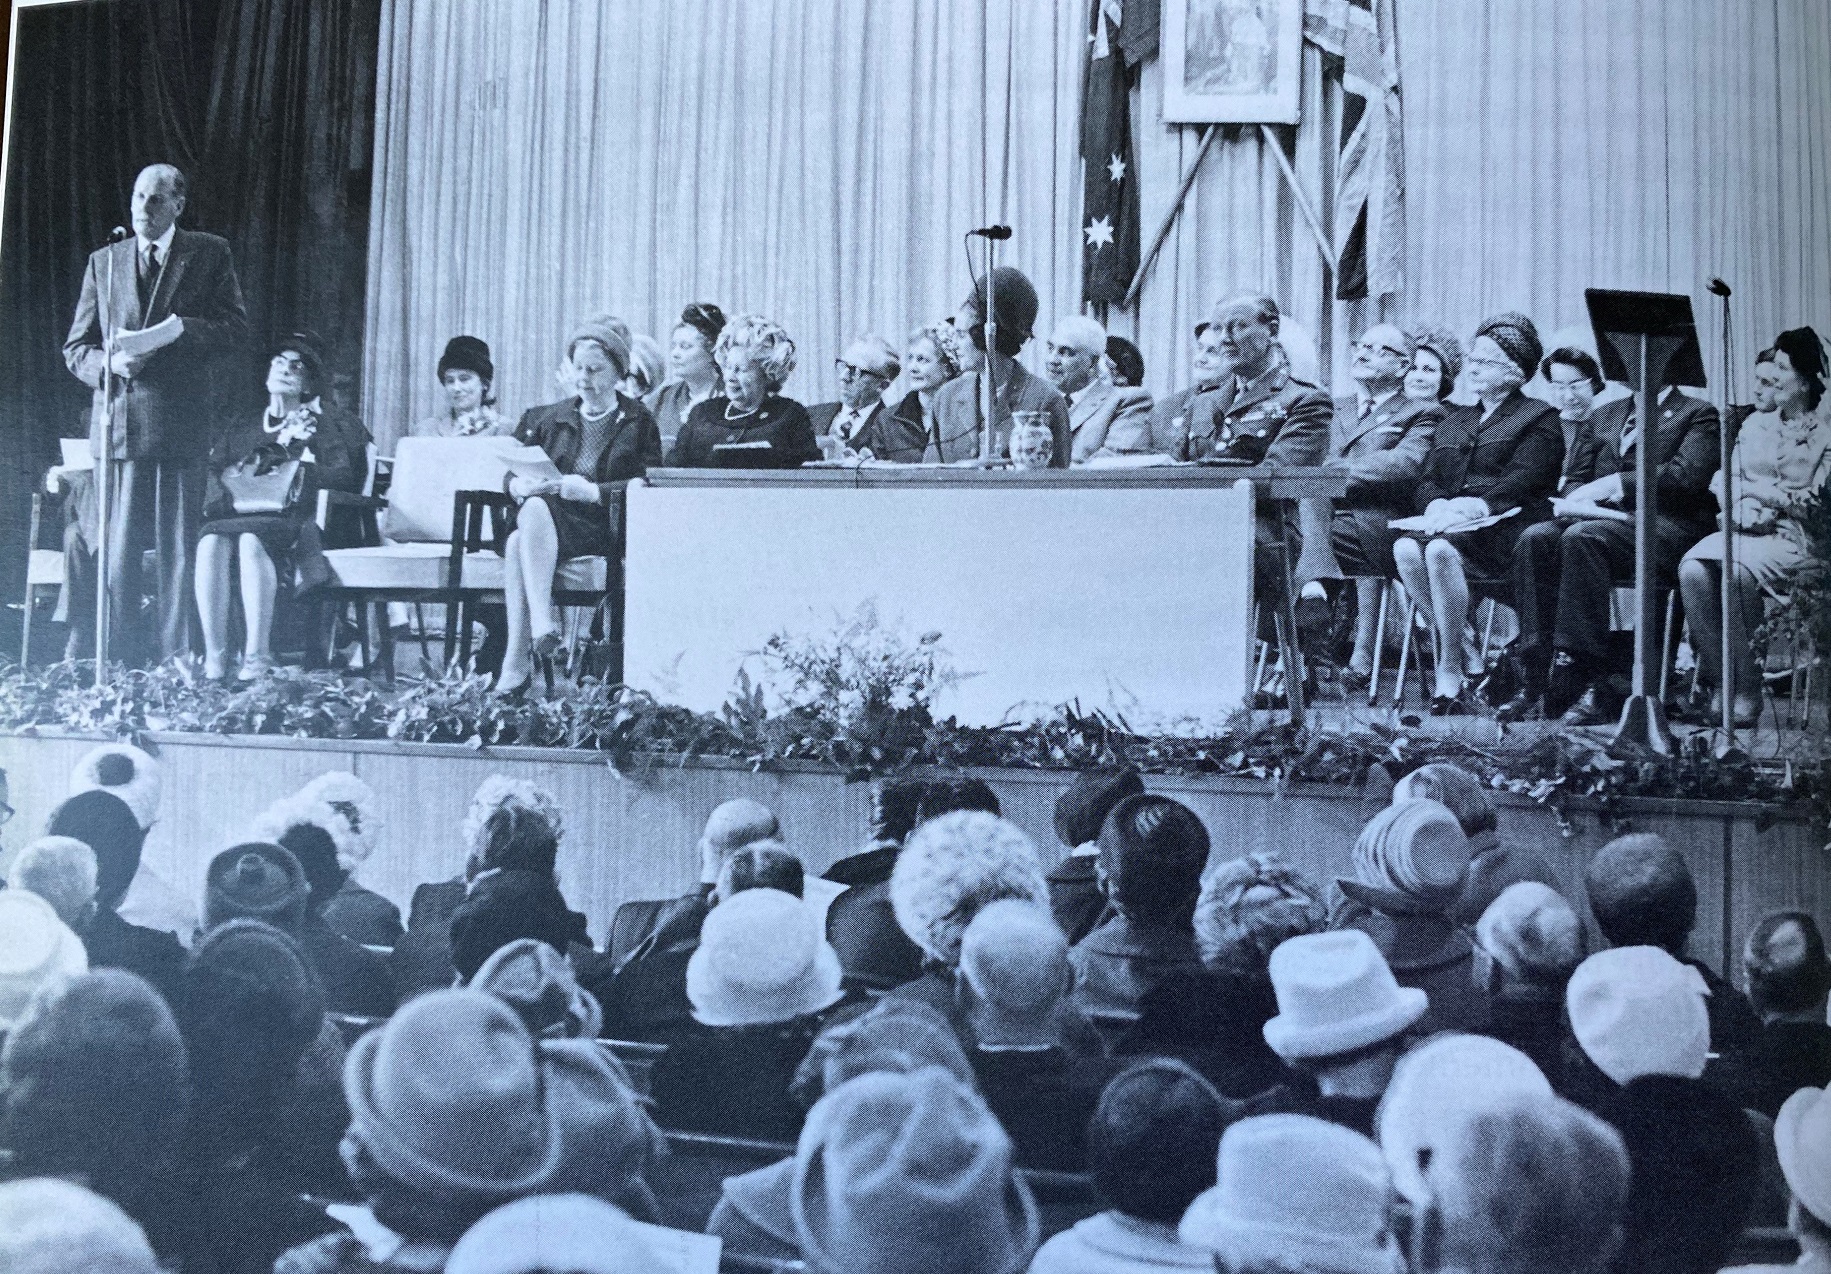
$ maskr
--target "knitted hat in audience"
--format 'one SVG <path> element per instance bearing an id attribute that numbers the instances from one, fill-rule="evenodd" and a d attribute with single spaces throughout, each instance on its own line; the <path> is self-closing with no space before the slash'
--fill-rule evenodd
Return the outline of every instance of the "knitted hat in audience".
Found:
<path id="1" fill-rule="evenodd" d="M 450 934 L 453 966 L 465 983 L 471 982 L 489 956 L 517 939 L 530 938 L 561 951 L 568 947 L 575 931 L 572 915 L 551 876 L 535 872 L 506 870 L 486 873 L 472 883 L 468 896 L 451 915 Z"/>
<path id="2" fill-rule="evenodd" d="M 1054 829 L 1059 840 L 1071 849 L 1096 840 L 1108 814 L 1123 798 L 1144 793 L 1144 784 L 1136 767 L 1128 765 L 1117 769 L 1084 770 L 1077 773 L 1066 791 L 1057 799 L 1054 809 Z"/>
<path id="3" fill-rule="evenodd" d="M 489 347 L 482 339 L 469 335 L 457 335 L 448 340 L 437 366 L 436 378 L 441 381 L 448 370 L 469 370 L 486 384 L 493 382 L 495 371 Z"/>
<path id="4" fill-rule="evenodd" d="M 1274 854 L 1255 854 L 1223 862 L 1204 880 L 1193 919 L 1197 945 L 1205 966 L 1212 971 L 1262 984 L 1269 980 L 1268 964 L 1272 952 L 1287 939 L 1324 930 L 1328 911 L 1306 877 Z"/>
<path id="5" fill-rule="evenodd" d="M 581 988 L 568 961 L 556 948 L 534 938 L 518 938 L 497 949 L 481 965 L 469 984 L 502 1000 L 514 1009 L 532 1034 L 545 1039 L 579 1038 L 590 1040 L 601 1034 L 603 1013 L 595 996 Z"/>
<path id="6" fill-rule="evenodd" d="M 1198 1196 L 1215 1185 L 1219 1140 L 1240 1109 L 1185 1063 L 1169 1058 L 1152 1058 L 1132 1064 L 1106 1085 L 1088 1129 L 1089 1164 L 1095 1188 L 1101 1199 L 1131 1217 L 1175 1225 Z"/>
<path id="7" fill-rule="evenodd" d="M 1362 829 L 1353 852 L 1355 878 L 1337 881 L 1346 897 L 1389 914 L 1439 915 L 1458 899 L 1466 883 L 1471 857 L 1468 839 L 1453 812 L 1434 800 L 1415 799 L 1398 802 L 1378 812 Z"/>
<path id="8" fill-rule="evenodd" d="M 1775 1122 L 1775 1144 L 1782 1172 L 1789 1188 L 1802 1207 L 1822 1223 L 1831 1225 L 1831 1089 L 1809 1087 L 1798 1090 L 1783 1104 Z"/>
<path id="9" fill-rule="evenodd" d="M 1427 350 L 1436 356 L 1442 369 L 1439 398 L 1447 397 L 1453 390 L 1462 368 L 1464 353 L 1460 340 L 1445 328 L 1426 326 L 1407 330 L 1418 349 Z"/>
<path id="10" fill-rule="evenodd" d="M 1550 1095 L 1552 1086 L 1534 1062 L 1521 1051 L 1490 1037 L 1444 1032 L 1401 1057 L 1381 1101 L 1377 1118 L 1377 1136 L 1397 1190 L 1416 1205 L 1427 1201 L 1429 1190 L 1423 1175 L 1433 1155 L 1439 1154 L 1466 1120 L 1516 1095 Z"/>
<path id="11" fill-rule="evenodd" d="M 1348 1053 L 1393 1038 L 1413 1026 L 1428 1009 L 1428 995 L 1421 989 L 1400 987 L 1374 941 L 1366 933 L 1351 929 L 1293 937 L 1273 951 L 1268 967 L 1280 1012 L 1264 1024 L 1263 1035 L 1268 1045 L 1284 1060 L 1321 1058 Z"/>
<path id="12" fill-rule="evenodd" d="M 207 931 L 190 956 L 183 975 L 181 996 L 174 1008 L 187 1043 L 200 1094 L 207 1078 L 212 1087 L 232 1086 L 243 1095 L 263 1084 L 276 1084 L 290 1073 L 322 1029 L 327 1004 L 321 983 L 292 936 L 258 920 L 236 918 Z"/>
<path id="13" fill-rule="evenodd" d="M 63 921 L 74 928 L 80 928 L 96 896 L 98 864 L 93 850 L 83 842 L 68 836 L 43 836 L 25 846 L 16 859 L 10 875 L 10 883 L 14 888 L 30 891 L 49 903 Z"/>
<path id="14" fill-rule="evenodd" d="M 277 845 L 251 841 L 220 852 L 211 862 L 207 870 L 204 921 L 206 929 L 234 918 L 260 919 L 289 932 L 296 931 L 304 917 L 310 889 L 303 869 L 291 852 Z"/>
<path id="15" fill-rule="evenodd" d="M 69 836 L 90 846 L 97 858 L 97 900 L 104 908 L 112 910 L 119 905 L 138 870 L 146 832 L 127 803 L 106 790 L 92 789 L 69 797 L 52 813 L 45 830 L 47 835 Z"/>
<path id="16" fill-rule="evenodd" d="M 842 995 L 842 973 L 837 953 L 820 932 L 815 912 L 795 896 L 771 889 L 749 889 L 721 902 L 705 917 L 699 944 L 686 965 L 686 989 L 695 1020 L 714 1027 L 785 1021 L 832 1006 Z"/>
<path id="17" fill-rule="evenodd" d="M 39 988 L 64 978 L 80 975 L 87 971 L 87 956 L 82 940 L 61 921 L 53 907 L 42 898 L 21 888 L 0 890 L 0 1033 L 13 1026 Z"/>
<path id="18" fill-rule="evenodd" d="M 41 1177 L 0 1183 L 0 1268 L 11 1274 L 160 1274 L 157 1260 L 140 1226 L 110 1200 L 80 1186 L 58 1179 Z"/>
<path id="19" fill-rule="evenodd" d="M 589 341 L 596 344 L 606 353 L 620 379 L 628 374 L 630 351 L 628 326 L 614 315 L 602 314 L 585 320 L 573 329 L 567 340 L 566 347 L 569 358 L 575 345 L 582 341 Z"/>
<path id="20" fill-rule="evenodd" d="M 1105 876 L 1108 894 L 1119 910 L 1134 920 L 1187 924 L 1200 890 L 1201 875 L 1209 857 L 1210 835 L 1198 816 L 1184 804 L 1158 794 L 1140 794 L 1124 798 L 1109 813 L 1099 834 L 1099 865 Z"/>
<path id="21" fill-rule="evenodd" d="M 564 1144 L 540 1075 L 536 1044 L 511 1008 L 489 995 L 470 989 L 442 989 L 409 1000 L 384 1026 L 361 1037 L 351 1049 L 345 1066 L 344 1087 L 352 1118 L 350 1135 L 358 1138 L 381 1170 L 403 1185 L 443 1196 L 507 1199 L 541 1190 L 560 1166 Z"/>
<path id="22" fill-rule="evenodd" d="M 158 814 L 161 800 L 162 782 L 160 767 L 151 755 L 131 744 L 116 742 L 97 747 L 85 754 L 73 769 L 70 777 L 69 794 L 73 796 L 92 790 L 106 791 L 124 801 L 132 812 L 142 830 L 150 829 Z"/>
<path id="23" fill-rule="evenodd" d="M 791 1208 L 802 1257 L 816 1274 L 934 1274 L 1013 1274 L 1027 1265 L 1039 1237 L 1038 1211 L 1028 1189 L 1013 1173 L 1011 1140 L 976 1092 L 936 1067 L 907 1074 L 876 1072 L 847 1081 L 821 1100 L 810 1113 L 798 1142 L 791 1191 Z"/>
<path id="24" fill-rule="evenodd" d="M 535 1195 L 495 1209 L 473 1225 L 456 1244 L 443 1268 L 448 1274 L 685 1274 L 673 1248 L 655 1246 L 642 1227 L 612 1205 L 582 1193 Z"/>
<path id="25" fill-rule="evenodd" d="M 1276 1114 L 1245 1119 L 1228 1127 L 1219 1144 L 1217 1184 L 1195 1201 L 1179 1224 L 1182 1241 L 1215 1252 L 1222 1269 L 1276 1268 L 1323 1274 L 1401 1274 L 1403 1257 L 1387 1222 L 1390 1182 L 1379 1148 L 1371 1140 L 1347 1128 L 1304 1115 Z"/>
<path id="26" fill-rule="evenodd" d="M 1509 885 L 1482 914 L 1475 927 L 1478 945 L 1517 982 L 1560 989 L 1583 958 L 1583 937 L 1581 923 L 1567 901 L 1551 887 L 1532 880 Z"/>
<path id="27" fill-rule="evenodd" d="M 563 1147 L 561 1162 L 545 1188 L 552 1191 L 576 1190 L 603 1198 L 641 1220 L 658 1220 L 658 1205 L 646 1179 L 652 1166 L 667 1153 L 665 1140 L 643 1106 L 623 1065 L 592 1039 L 541 1041 L 539 1049 L 548 1100 Z"/>
<path id="28" fill-rule="evenodd" d="M 1522 381 L 1531 379 L 1536 373 L 1544 354 L 1543 346 L 1534 324 L 1528 316 L 1517 312 L 1505 312 L 1490 317 L 1479 324 L 1473 336 L 1477 339 L 1486 336 L 1495 343 L 1520 370 Z"/>
<path id="29" fill-rule="evenodd" d="M 1710 1041 L 1706 998 L 1710 993 L 1701 973 L 1658 947 L 1642 946 L 1609 949 L 1588 957 L 1572 974 L 1565 997 L 1572 1031 L 1585 1054 L 1615 1083 L 1623 1085 L 1640 1076 L 1657 1075 L 1697 1078 L 1704 1072 Z"/>
<path id="30" fill-rule="evenodd" d="M 51 1175 L 85 1173 L 96 1190 L 115 1196 L 122 1188 L 137 1188 L 168 1171 L 180 1145 L 188 1104 L 186 1049 L 173 1016 L 161 994 L 143 979 L 120 969 L 102 968 L 41 989 L 8 1034 L 0 1063 L 5 1075 L 3 1123 L 18 1171 Z"/>
<path id="31" fill-rule="evenodd" d="M 1498 1097 L 1458 1121 L 1434 1152 L 1429 1168 L 1430 1187 L 1440 1221 L 1441 1255 L 1437 1269 L 1583 1272 L 1625 1267 L 1613 1264 L 1618 1254 L 1630 1177 L 1629 1157 L 1617 1130 L 1590 1113 L 1554 1095 L 1516 1093 Z"/>
<path id="32" fill-rule="evenodd" d="M 909 836 L 892 872 L 888 891 L 899 927 L 929 959 L 950 967 L 958 963 L 959 945 L 966 926 L 981 907 L 1000 898 L 1019 898 L 1047 905 L 1049 889 L 1033 843 L 1015 824 L 985 812 L 964 810 L 946 814 L 920 824 Z"/>

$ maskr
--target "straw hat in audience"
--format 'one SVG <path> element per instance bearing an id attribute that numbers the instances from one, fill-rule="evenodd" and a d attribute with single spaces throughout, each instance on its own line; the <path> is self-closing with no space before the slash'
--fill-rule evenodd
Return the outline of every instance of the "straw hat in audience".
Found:
<path id="1" fill-rule="evenodd" d="M 159 1265 L 141 1227 L 111 1201 L 83 1187 L 55 1178 L 30 1178 L 0 1184 L 0 1268 L 11 1274 L 158 1274 Z"/>
<path id="2" fill-rule="evenodd" d="M 1695 1079 L 1703 1074 L 1711 1042 L 1706 999 L 1710 992 L 1699 972 L 1656 946 L 1616 947 L 1588 957 L 1571 976 L 1566 995 L 1566 1006 L 1574 1036 L 1590 1060 L 1616 1084 L 1624 1085 L 1641 1076 L 1660 1075 Z"/>
<path id="3" fill-rule="evenodd" d="M 1426 799 L 1407 799 L 1379 811 L 1364 827 L 1353 850 L 1355 877 L 1336 882 L 1345 896 L 1376 910 L 1399 915 L 1441 914 L 1461 896 L 1471 861 L 1469 841 L 1454 813 L 1441 803 Z"/>
<path id="4" fill-rule="evenodd" d="M 1390 1182 L 1378 1145 L 1346 1127 L 1304 1115 L 1276 1114 L 1245 1119 L 1227 1128 L 1219 1144 L 1217 1184 L 1196 1199 L 1178 1226 L 1183 1241 L 1215 1252 L 1220 1267 L 1229 1270 L 1277 1269 L 1306 1271 L 1312 1274 L 1401 1274 L 1404 1260 L 1388 1221 Z"/>
<path id="5" fill-rule="evenodd" d="M 540 1190 L 554 1175 L 562 1161 L 563 1139 L 540 1076 L 533 1041 L 513 1010 L 492 996 L 468 988 L 433 991 L 408 1002 L 383 1026 L 356 1041 L 345 1067 L 345 1091 L 351 1114 L 351 1135 L 381 1171 L 410 1188 L 444 1197 L 508 1199 Z"/>
<path id="6" fill-rule="evenodd" d="M 1292 937 L 1274 950 L 1268 965 L 1280 1013 L 1264 1024 L 1263 1035 L 1270 1047 L 1286 1060 L 1323 1058 L 1349 1053 L 1395 1037 L 1417 1023 L 1429 1006 L 1425 992 L 1399 986 L 1371 938 L 1356 929 Z"/>
<path id="7" fill-rule="evenodd" d="M 452 1250 L 444 1266 L 445 1274 L 614 1274 L 673 1274 L 684 1269 L 673 1248 L 653 1244 L 644 1229 L 612 1205 L 585 1194 L 541 1194 L 509 1203 L 487 1214 L 467 1231 Z"/>
<path id="8" fill-rule="evenodd" d="M 797 1147 L 791 1191 L 792 1212 L 802 1257 L 816 1274 L 933 1274 L 1012 1274 L 1027 1265 L 1039 1236 L 1038 1212 L 1027 1187 L 1013 1174 L 1011 1141 L 977 1094 L 940 1068 L 926 1068 L 911 1074 L 879 1072 L 852 1079 L 829 1094 L 810 1113 Z"/>
<path id="9" fill-rule="evenodd" d="M 1424 1204 L 1429 1193 L 1423 1171 L 1468 1119 L 1518 1095 L 1551 1095 L 1551 1085 L 1535 1063 L 1521 1051 L 1486 1036 L 1449 1033 L 1436 1036 L 1399 1059 L 1377 1115 L 1378 1140 L 1398 1191 L 1415 1204 Z"/>
<path id="10" fill-rule="evenodd" d="M 719 903 L 706 916 L 698 946 L 686 966 L 686 989 L 695 1020 L 707 1026 L 731 1026 L 786 1021 L 830 1007 L 843 996 L 841 968 L 837 954 L 820 932 L 814 914 L 801 899 L 775 889 L 749 889 Z"/>
<path id="11" fill-rule="evenodd" d="M 0 890 L 0 1035 L 9 1030 L 22 1014 L 39 988 L 67 977 L 75 977 L 87 971 L 87 956 L 80 938 L 63 923 L 51 905 L 42 898 L 23 889 Z"/>
<path id="12" fill-rule="evenodd" d="M 497 949 L 481 966 L 469 985 L 496 996 L 514 1009 L 533 1035 L 546 1039 L 579 1038 L 594 1040 L 602 1030 L 602 1011 L 596 997 L 580 987 L 569 963 L 559 951 L 539 939 L 519 938 Z"/>

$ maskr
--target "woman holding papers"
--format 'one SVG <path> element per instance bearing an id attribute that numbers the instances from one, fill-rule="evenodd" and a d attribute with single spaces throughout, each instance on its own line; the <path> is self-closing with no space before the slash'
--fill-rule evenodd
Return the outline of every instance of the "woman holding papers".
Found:
<path id="1" fill-rule="evenodd" d="M 577 395 L 566 401 L 531 409 L 523 415 L 513 435 L 518 442 L 539 447 L 553 463 L 551 472 L 512 472 L 506 481 L 508 493 L 520 504 L 515 529 L 508 538 L 504 565 L 507 647 L 497 684 L 499 694 L 524 691 L 532 676 L 532 656 L 549 657 L 559 648 L 560 638 L 552 601 L 553 579 L 560 563 L 572 557 L 609 555 L 613 548 L 613 529 L 608 508 L 610 493 L 661 461 L 660 433 L 644 404 L 618 392 L 617 385 L 628 375 L 629 343 L 617 326 L 599 317 L 580 326 L 568 341 L 566 353 Z"/>
<path id="2" fill-rule="evenodd" d="M 1737 436 L 1730 463 L 1736 536 L 1733 554 L 1738 587 L 1732 613 L 1731 647 L 1734 652 L 1732 711 L 1737 728 L 1753 727 L 1760 712 L 1759 671 L 1747 630 L 1763 618 L 1762 594 L 1784 596 L 1790 575 L 1807 559 L 1808 540 L 1801 520 L 1808 505 L 1831 478 L 1831 406 L 1825 402 L 1827 359 L 1823 344 L 1811 327 L 1785 331 L 1759 356 L 1756 369 L 1755 408 Z M 1688 551 L 1679 566 L 1679 579 L 1702 680 L 1717 687 L 1711 713 L 1720 720 L 1722 691 L 1720 574 L 1723 555 L 1723 533 L 1712 532 Z M 1711 481 L 1711 491 L 1721 502 L 1723 485 L 1720 471 Z"/>
<path id="3" fill-rule="evenodd" d="M 782 327 L 759 315 L 744 315 L 734 320 L 721 331 L 714 351 L 722 374 L 723 395 L 693 406 L 668 458 L 670 466 L 724 468 L 792 468 L 822 458 L 810 418 L 801 404 L 779 394 L 796 364 L 795 345 Z"/>
<path id="4" fill-rule="evenodd" d="M 1460 715 L 1470 711 L 1464 692 L 1469 679 L 1483 672 L 1467 625 L 1471 572 L 1482 586 L 1507 579 L 1515 540 L 1523 529 L 1550 516 L 1549 500 L 1557 487 L 1565 445 L 1556 410 L 1519 392 L 1538 366 L 1544 352 L 1530 318 L 1509 312 L 1486 320 L 1476 331 L 1464 368 L 1466 383 L 1480 401 L 1452 411 L 1440 423 L 1415 492 L 1416 518 L 1404 520 L 1393 551 L 1399 574 L 1413 600 L 1430 614 L 1436 652 L 1432 715 Z"/>
<path id="5" fill-rule="evenodd" d="M 272 666 L 270 635 L 279 592 L 302 590 L 329 582 L 330 572 L 312 516 L 318 490 L 360 491 L 367 475 L 368 432 L 355 418 L 318 397 L 324 376 L 315 338 L 295 333 L 279 343 L 270 361 L 265 384 L 269 400 L 266 412 L 228 429 L 215 446 L 194 575 L 194 590 L 205 642 L 204 677 L 214 680 L 226 677 L 232 562 L 239 562 L 239 588 L 244 610 L 245 644 L 237 680 L 251 681 Z"/>

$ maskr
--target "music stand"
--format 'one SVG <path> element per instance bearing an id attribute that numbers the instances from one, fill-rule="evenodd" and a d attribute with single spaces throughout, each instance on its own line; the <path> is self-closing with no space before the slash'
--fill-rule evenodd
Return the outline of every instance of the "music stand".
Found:
<path id="1" fill-rule="evenodd" d="M 1654 600 L 1653 558 L 1656 544 L 1657 486 L 1650 442 L 1657 432 L 1656 392 L 1667 384 L 1704 387 L 1705 372 L 1689 298 L 1681 295 L 1587 289 L 1585 297 L 1605 377 L 1627 383 L 1635 393 L 1635 551 L 1636 635 L 1632 687 L 1611 745 L 1611 751 L 1647 750 L 1660 755 L 1673 755 L 1677 748 L 1658 695 L 1649 691 L 1665 653 L 1655 647 L 1659 627 Z"/>

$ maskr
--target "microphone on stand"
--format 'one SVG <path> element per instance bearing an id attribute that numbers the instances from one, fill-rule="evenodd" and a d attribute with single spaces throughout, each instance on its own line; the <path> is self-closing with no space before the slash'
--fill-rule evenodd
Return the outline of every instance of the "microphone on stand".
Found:
<path id="1" fill-rule="evenodd" d="M 968 232 L 969 236 L 976 236 L 995 241 L 1004 241 L 1012 238 L 1013 232 L 1010 226 L 1004 225 L 994 225 L 975 229 Z"/>
<path id="2" fill-rule="evenodd" d="M 1731 297 L 1731 288 L 1725 281 L 1717 277 L 1713 277 L 1708 281 L 1707 290 L 1712 294 L 1725 299 Z"/>
<path id="3" fill-rule="evenodd" d="M 109 233 L 107 241 L 111 244 L 120 243 L 131 237 L 131 232 L 125 227 L 116 225 Z"/>

